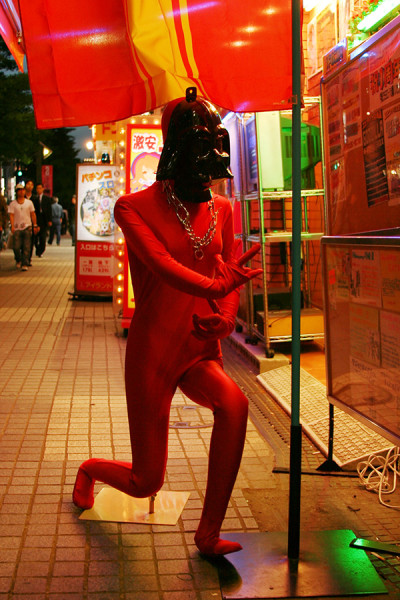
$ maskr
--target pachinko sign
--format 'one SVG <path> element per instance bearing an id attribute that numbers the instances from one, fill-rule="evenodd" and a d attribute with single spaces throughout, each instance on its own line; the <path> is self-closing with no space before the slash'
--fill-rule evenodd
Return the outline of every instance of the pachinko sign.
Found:
<path id="1" fill-rule="evenodd" d="M 127 159 L 126 163 L 127 167 L 126 179 L 127 185 L 127 193 L 135 193 L 147 188 L 155 182 L 157 168 L 163 145 L 162 138 L 161 127 L 158 125 L 136 124 L 138 125 L 128 125 L 127 134 Z"/>
<path id="2" fill-rule="evenodd" d="M 78 215 L 77 230 L 77 239 L 88 241 L 103 240 L 111 237 L 114 233 L 115 224 L 114 219 L 114 206 L 119 196 L 118 191 L 120 188 L 119 180 L 121 176 L 121 171 L 119 167 L 112 165 L 104 164 L 98 165 L 91 164 L 89 165 L 78 165 L 78 176 L 77 211 Z"/>
<path id="3" fill-rule="evenodd" d="M 121 172 L 118 166 L 106 164 L 77 165 L 77 207 L 75 269 L 75 294 L 112 295 L 113 284 L 112 275 L 112 269 L 114 249 L 114 231 L 116 226 L 114 219 L 114 207 L 119 195 Z"/>

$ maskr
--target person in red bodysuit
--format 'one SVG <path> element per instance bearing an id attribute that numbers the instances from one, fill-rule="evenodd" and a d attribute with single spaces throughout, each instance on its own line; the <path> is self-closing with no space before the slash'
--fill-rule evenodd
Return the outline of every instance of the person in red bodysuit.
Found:
<path id="1" fill-rule="evenodd" d="M 210 446 L 208 478 L 203 511 L 194 540 L 200 552 L 209 555 L 227 554 L 241 549 L 240 544 L 219 538 L 219 534 L 240 464 L 245 437 L 248 411 L 247 399 L 238 387 L 224 372 L 219 339 L 232 333 L 239 300 L 238 287 L 261 272 L 243 266 L 260 248 L 256 246 L 236 261 L 231 204 L 226 198 L 210 194 L 210 186 L 217 181 L 232 176 L 229 170 L 229 138 L 214 107 L 204 99 L 198 99 L 190 87 L 186 98 L 171 102 L 164 111 L 162 124 L 165 143 L 157 173 L 157 182 L 144 191 L 120 197 L 115 206 L 115 218 L 125 235 L 136 306 L 129 332 L 126 353 L 126 391 L 132 451 L 132 463 L 93 458 L 84 462 L 78 471 L 73 496 L 74 503 L 81 508 L 90 508 L 94 503 L 93 490 L 96 479 L 135 497 L 147 497 L 155 494 L 163 485 L 167 456 L 169 418 L 171 402 L 177 387 L 194 402 L 213 411 L 214 421 Z"/>

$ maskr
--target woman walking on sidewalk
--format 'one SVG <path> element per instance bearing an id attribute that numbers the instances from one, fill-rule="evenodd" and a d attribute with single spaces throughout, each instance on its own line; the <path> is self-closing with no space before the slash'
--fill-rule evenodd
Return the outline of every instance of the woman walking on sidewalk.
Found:
<path id="1" fill-rule="evenodd" d="M 245 437 L 248 411 L 247 399 L 235 383 L 224 373 L 219 339 L 229 335 L 233 331 L 239 298 L 238 288 L 262 271 L 245 268 L 244 264 L 259 250 L 257 246 L 236 261 L 231 204 L 225 197 L 210 194 L 210 185 L 232 176 L 229 170 L 229 138 L 214 107 L 207 101 L 196 98 L 195 88 L 189 88 L 186 98 L 171 102 L 164 111 L 162 125 L 165 143 L 157 173 L 157 182 L 145 190 L 120 198 L 115 205 L 115 218 L 125 234 L 133 283 L 136 306 L 129 333 L 126 354 L 126 390 L 132 450 L 132 464 L 93 458 L 84 462 L 78 472 L 73 497 L 76 506 L 87 509 L 93 505 L 93 487 L 97 479 L 135 497 L 147 497 L 155 494 L 163 485 L 167 458 L 169 415 L 172 398 L 178 386 L 193 401 L 212 410 L 214 418 L 209 457 L 208 481 L 202 515 L 194 541 L 202 553 L 213 556 L 241 550 L 240 544 L 219 538 L 219 534 L 240 464 Z"/>

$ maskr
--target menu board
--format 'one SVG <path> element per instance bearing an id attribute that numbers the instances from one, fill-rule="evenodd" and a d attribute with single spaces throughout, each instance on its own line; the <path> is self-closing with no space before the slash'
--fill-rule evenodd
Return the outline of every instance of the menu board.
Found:
<path id="1" fill-rule="evenodd" d="M 327 331 L 327 347 L 328 395 L 343 404 L 357 416 L 362 417 L 377 426 L 383 435 L 398 444 L 400 439 L 400 238 L 368 238 L 368 244 L 359 243 L 361 238 L 334 238 L 324 237 L 322 242 L 325 278 L 325 304 Z"/>
<path id="2" fill-rule="evenodd" d="M 398 28 L 391 25 L 369 39 L 364 51 L 360 48 L 357 56 L 334 73 L 326 76 L 322 83 L 322 95 L 326 170 L 327 204 L 327 231 L 329 235 L 335 235 L 373 231 L 395 227 L 400 223 L 400 40 Z"/>

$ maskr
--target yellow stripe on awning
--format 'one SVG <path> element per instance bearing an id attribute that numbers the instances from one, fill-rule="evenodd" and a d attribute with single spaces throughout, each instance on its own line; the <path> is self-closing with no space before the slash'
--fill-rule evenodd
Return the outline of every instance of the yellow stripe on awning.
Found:
<path id="1" fill-rule="evenodd" d="M 156 105 L 164 104 L 172 99 L 185 95 L 186 88 L 197 83 L 198 72 L 193 53 L 193 48 L 188 16 L 186 0 L 179 1 L 181 11 L 180 16 L 184 38 L 181 43 L 185 44 L 189 63 L 195 77 L 190 77 L 185 66 L 180 47 L 178 35 L 175 25 L 172 0 L 146 0 L 146 2 L 138 2 L 134 0 L 126 0 L 127 18 L 132 45 L 133 56 L 139 72 L 146 86 L 146 92 L 150 98 L 155 95 Z"/>

